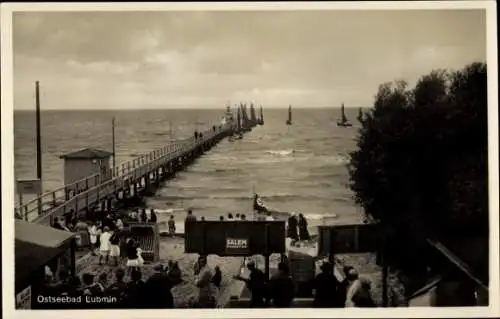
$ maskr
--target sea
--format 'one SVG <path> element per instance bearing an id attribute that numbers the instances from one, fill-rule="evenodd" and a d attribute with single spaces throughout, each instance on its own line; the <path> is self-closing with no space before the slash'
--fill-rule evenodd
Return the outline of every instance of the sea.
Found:
<path id="1" fill-rule="evenodd" d="M 305 108 L 293 110 L 293 125 L 286 125 L 288 109 L 264 109 L 265 124 L 255 128 L 240 140 L 232 141 L 224 140 L 200 158 L 185 171 L 179 173 L 156 192 L 155 196 L 146 199 L 146 207 L 156 209 L 162 221 L 172 214 L 184 219 L 186 209 L 192 209 L 195 214 L 210 219 L 231 213 L 251 214 L 254 192 L 259 194 L 265 205 L 274 210 L 303 213 L 311 225 L 321 224 L 323 216 L 333 218 L 340 224 L 361 223 L 363 218 L 359 208 L 354 202 L 352 191 L 348 188 L 349 179 L 347 167 L 350 152 L 355 149 L 359 123 L 355 120 L 358 110 L 346 108 L 346 114 L 354 126 L 345 128 L 335 125 L 340 113 L 340 108 Z M 80 149 L 90 147 L 112 151 L 112 118 L 115 117 L 116 164 L 126 162 L 134 157 L 164 146 L 174 140 L 192 136 L 195 130 L 201 131 L 219 123 L 225 110 L 221 108 L 200 110 L 190 109 L 95 111 L 41 111 L 42 152 L 42 178 L 44 192 L 64 186 L 63 160 L 58 156 Z M 36 175 L 36 142 L 35 113 L 30 111 L 15 111 L 14 116 L 14 139 L 15 179 L 33 179 Z"/>

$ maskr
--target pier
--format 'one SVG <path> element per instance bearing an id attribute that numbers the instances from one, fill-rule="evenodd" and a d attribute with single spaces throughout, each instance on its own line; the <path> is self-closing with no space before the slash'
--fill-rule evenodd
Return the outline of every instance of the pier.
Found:
<path id="1" fill-rule="evenodd" d="M 81 179 L 67 183 L 63 186 L 55 190 L 47 192 L 26 203 L 15 208 L 16 216 L 28 221 L 45 225 L 49 225 L 52 218 L 71 212 L 77 214 L 95 209 L 105 211 L 111 210 L 113 201 L 123 202 L 132 199 L 142 198 L 155 190 L 162 183 L 184 169 L 223 139 L 230 136 L 237 131 L 249 131 L 259 123 L 254 120 L 239 122 L 233 120 L 199 133 L 183 140 L 175 141 L 161 148 L 135 158 L 127 162 L 111 167 L 107 163 L 112 153 L 89 148 L 61 156 L 65 160 L 65 181 L 67 173 L 72 168 L 66 161 L 73 158 L 84 158 L 94 165 L 98 162 L 101 172 L 87 176 Z"/>

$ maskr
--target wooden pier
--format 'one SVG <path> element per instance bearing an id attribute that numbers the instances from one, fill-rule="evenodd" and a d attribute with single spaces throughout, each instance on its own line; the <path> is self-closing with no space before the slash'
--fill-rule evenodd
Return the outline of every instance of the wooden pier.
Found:
<path id="1" fill-rule="evenodd" d="M 219 126 L 215 126 L 201 133 L 198 138 L 192 137 L 170 143 L 164 147 L 153 151 L 111 168 L 66 185 L 60 188 L 46 193 L 16 208 L 16 215 L 28 221 L 49 225 L 51 218 L 70 212 L 78 213 L 88 211 L 97 207 L 102 210 L 110 210 L 113 199 L 123 200 L 133 196 L 140 196 L 141 192 L 148 191 L 150 186 L 158 186 L 160 182 L 172 177 L 223 139 L 229 136 L 234 132 L 235 124 L 230 122 Z M 250 125 L 255 126 L 256 122 Z"/>

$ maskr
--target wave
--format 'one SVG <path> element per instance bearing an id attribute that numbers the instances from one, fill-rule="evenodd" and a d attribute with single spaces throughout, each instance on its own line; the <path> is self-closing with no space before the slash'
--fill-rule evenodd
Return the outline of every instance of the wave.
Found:
<path id="1" fill-rule="evenodd" d="M 269 150 L 264 152 L 267 154 L 281 156 L 285 156 L 290 155 L 295 153 L 297 152 L 293 149 L 288 149 L 290 150 Z"/>
<path id="2" fill-rule="evenodd" d="M 189 173 L 200 174 L 204 174 L 223 173 L 240 173 L 241 171 L 241 169 L 231 168 L 211 168 L 213 169 L 207 168 L 193 168 L 188 171 Z"/>
<path id="3" fill-rule="evenodd" d="M 251 202 L 253 199 L 253 195 L 245 196 L 236 196 L 229 194 L 225 195 L 208 195 L 188 196 L 190 195 L 182 196 L 167 196 L 169 195 L 163 196 L 159 195 L 155 196 L 155 200 L 163 200 L 167 202 L 183 201 L 192 200 L 225 200 L 242 201 L 246 201 Z M 325 197 L 314 195 L 300 195 L 284 193 L 283 194 L 269 195 L 260 195 L 260 198 L 265 202 L 286 202 L 292 200 L 315 200 L 313 199 L 322 200 L 336 200 L 329 197 Z"/>

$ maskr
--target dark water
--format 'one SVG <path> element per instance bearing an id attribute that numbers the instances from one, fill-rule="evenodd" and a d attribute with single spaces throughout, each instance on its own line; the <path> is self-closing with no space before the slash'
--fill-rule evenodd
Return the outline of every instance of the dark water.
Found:
<path id="1" fill-rule="evenodd" d="M 293 111 L 294 125 L 286 126 L 287 109 L 264 110 L 265 125 L 254 129 L 241 140 L 233 142 L 225 140 L 201 158 L 185 172 L 181 173 L 158 191 L 155 197 L 148 199 L 148 206 L 161 210 L 191 208 L 200 215 L 215 217 L 230 212 L 249 212 L 252 208 L 252 195 L 254 190 L 261 195 L 266 205 L 274 209 L 289 211 L 304 212 L 312 221 L 323 215 L 337 214 L 340 222 L 358 222 L 360 218 L 347 185 L 348 179 L 346 164 L 349 151 L 354 148 L 357 129 L 355 121 L 357 110 L 345 110 L 354 124 L 352 128 L 340 128 L 335 125 L 340 109 L 297 109 Z M 111 150 L 111 117 L 116 116 L 116 139 L 117 163 L 123 162 L 137 155 L 164 146 L 171 138 L 181 138 L 189 136 L 196 130 L 205 129 L 218 122 L 223 114 L 222 110 L 155 110 L 127 111 L 42 111 L 43 167 L 44 189 L 48 191 L 63 186 L 63 160 L 59 159 L 59 155 L 87 147 L 93 147 Z M 35 177 L 35 114 L 27 112 L 16 112 L 14 125 L 15 133 L 15 173 L 17 179 Z"/>

